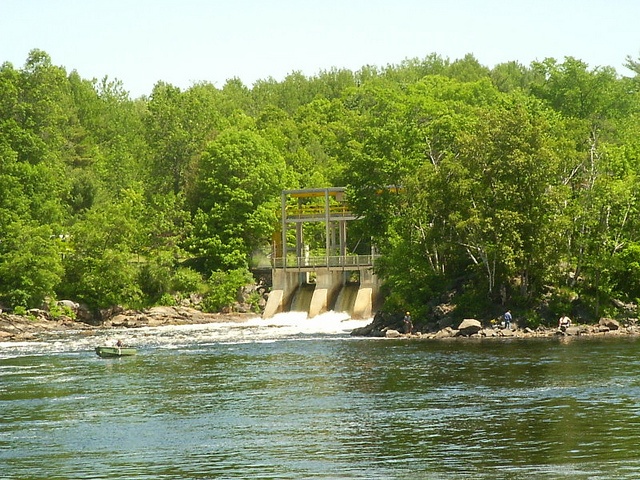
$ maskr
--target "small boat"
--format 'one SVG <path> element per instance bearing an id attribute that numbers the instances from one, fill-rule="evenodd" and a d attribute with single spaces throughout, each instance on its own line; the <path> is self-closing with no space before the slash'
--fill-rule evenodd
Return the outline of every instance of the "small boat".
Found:
<path id="1" fill-rule="evenodd" d="M 136 355 L 137 351 L 135 348 L 129 347 L 107 346 L 98 346 L 94 348 L 98 356 L 105 358 L 108 357 L 116 357 L 129 356 Z"/>

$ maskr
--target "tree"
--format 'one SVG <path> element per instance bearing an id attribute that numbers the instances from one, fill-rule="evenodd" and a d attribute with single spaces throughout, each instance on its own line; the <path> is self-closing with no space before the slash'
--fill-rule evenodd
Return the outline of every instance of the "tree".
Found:
<path id="1" fill-rule="evenodd" d="M 104 308 L 115 305 L 140 306 L 143 300 L 138 280 L 138 266 L 144 263 L 144 248 L 149 237 L 148 233 L 150 225 L 143 223 L 147 213 L 141 193 L 132 189 L 122 191 L 121 197 L 94 207 L 70 229 L 69 250 L 65 258 L 65 279 L 59 290 L 65 294 L 69 294 L 93 308 Z"/>
<path id="2" fill-rule="evenodd" d="M 254 132 L 228 129 L 207 147 L 200 160 L 198 172 L 189 197 L 193 215 L 194 231 L 188 245 L 190 250 L 197 255 L 206 258 L 206 270 L 210 272 L 222 269 L 246 268 L 249 256 L 255 248 L 262 246 L 267 242 L 276 223 L 276 218 L 281 190 L 287 185 L 288 172 L 282 157 L 270 143 Z"/>
<path id="3" fill-rule="evenodd" d="M 36 307 L 40 308 L 47 297 L 55 297 L 55 289 L 59 283 L 63 273 L 60 244 L 57 236 L 47 225 L 41 226 L 30 224 L 26 224 L 19 220 L 3 226 L 0 236 L 0 302 L 11 307 L 22 306 L 31 308 Z"/>
<path id="4" fill-rule="evenodd" d="M 147 138 L 152 150 L 151 177 L 157 189 L 163 193 L 171 192 L 175 194 L 184 192 L 191 173 L 191 168 L 208 142 L 215 138 L 224 123 L 219 114 L 218 104 L 221 100 L 221 94 L 210 84 L 198 84 L 183 93 L 178 88 L 160 81 L 154 88 L 148 103 L 148 114 L 145 119 L 147 130 Z"/>

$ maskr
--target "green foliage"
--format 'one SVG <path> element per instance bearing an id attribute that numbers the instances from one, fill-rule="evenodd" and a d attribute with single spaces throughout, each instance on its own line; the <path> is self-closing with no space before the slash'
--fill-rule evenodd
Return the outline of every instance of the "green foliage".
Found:
<path id="1" fill-rule="evenodd" d="M 528 327 L 534 330 L 541 326 L 551 326 L 552 324 L 546 319 L 538 312 L 534 311 L 528 311 L 524 318 L 524 322 L 518 326 L 524 327 Z M 556 324 L 554 320 L 553 325 L 555 325 Z"/>
<path id="2" fill-rule="evenodd" d="M 209 290 L 203 300 L 203 310 L 209 312 L 219 312 L 232 306 L 237 300 L 239 290 L 244 286 L 253 283 L 253 278 L 250 272 L 245 269 L 236 269 L 228 271 L 217 271 L 213 272 L 208 280 L 208 284 Z"/>
<path id="3" fill-rule="evenodd" d="M 550 295 L 548 301 L 548 308 L 553 318 L 557 318 L 563 315 L 571 316 L 573 312 L 575 303 L 579 297 L 575 290 L 567 287 L 561 287 L 554 290 Z"/>
<path id="4" fill-rule="evenodd" d="M 203 82 L 184 90 L 159 81 L 150 95 L 133 101 L 117 79 L 87 80 L 52 63 L 48 53 L 33 49 L 20 70 L 5 62 L 0 68 L 0 304 L 37 308 L 45 298 L 73 298 L 100 309 L 114 304 L 145 306 L 208 290 L 207 309 L 218 310 L 233 304 L 235 291 L 254 251 L 266 251 L 278 220 L 281 189 L 348 185 L 349 202 L 361 219 L 349 226 L 360 240 L 348 248 L 366 253 L 374 245 L 383 256 L 376 269 L 385 282 L 390 307 L 422 312 L 448 292 L 459 291 L 457 314 L 475 314 L 503 301 L 531 312 L 547 300 L 548 287 L 561 293 L 567 285 L 576 299 L 570 301 L 558 292 L 550 301 L 552 314 L 573 306 L 595 316 L 609 308 L 609 298 L 639 299 L 640 191 L 640 80 L 620 77 L 610 66 L 591 69 L 577 58 L 548 59 L 525 66 L 512 61 L 487 69 L 471 55 L 452 61 L 435 54 L 384 67 L 366 66 L 357 71 L 329 70 L 311 78 L 294 71 L 282 81 L 258 80 L 251 89 L 232 78 L 221 89 Z M 305 237 L 314 248 L 322 248 L 322 225 L 305 226 Z M 627 57 L 628 68 L 637 73 L 637 61 Z M 216 271 L 205 285 L 202 274 Z"/>
<path id="5" fill-rule="evenodd" d="M 50 316 L 54 319 L 58 319 L 62 317 L 67 317 L 72 319 L 76 319 L 76 314 L 72 309 L 65 305 L 59 305 L 57 302 L 53 301 L 49 303 L 49 312 Z"/>
<path id="6" fill-rule="evenodd" d="M 615 292 L 625 299 L 633 301 L 640 298 L 640 243 L 633 242 L 627 245 L 615 255 L 613 261 L 610 272 L 612 282 Z"/>
<path id="7" fill-rule="evenodd" d="M 59 242 L 52 234 L 52 230 L 47 226 L 36 226 L 24 224 L 18 221 L 5 226 L 0 233 L 0 302 L 12 306 L 40 307 L 45 298 L 54 294 L 54 290 L 61 280 L 63 272 Z"/>
<path id="8" fill-rule="evenodd" d="M 276 215 L 281 190 L 286 186 L 287 170 L 284 161 L 270 143 L 254 132 L 230 130 L 211 143 L 202 156 L 198 173 L 191 194 L 191 203 L 194 213 L 194 231 L 188 247 L 195 254 L 206 258 L 206 268 L 210 270 L 246 267 L 248 257 L 252 251 L 268 242 L 276 222 Z"/>
<path id="9" fill-rule="evenodd" d="M 176 270 L 173 276 L 171 285 L 172 291 L 184 294 L 198 293 L 202 292 L 203 286 L 203 280 L 201 274 L 190 268 L 181 267 Z"/>
<path id="10" fill-rule="evenodd" d="M 143 296 L 151 305 L 157 303 L 165 294 L 169 293 L 171 284 L 171 267 L 157 262 L 146 263 L 139 268 L 137 281 Z"/>
<path id="11" fill-rule="evenodd" d="M 178 304 L 176 300 L 175 296 L 168 293 L 164 293 L 158 300 L 156 303 L 157 305 L 166 306 L 175 306 Z"/>

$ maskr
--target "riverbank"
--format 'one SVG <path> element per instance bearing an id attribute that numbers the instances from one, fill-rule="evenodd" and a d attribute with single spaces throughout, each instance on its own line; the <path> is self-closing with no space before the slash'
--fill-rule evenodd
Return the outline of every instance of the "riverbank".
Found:
<path id="1" fill-rule="evenodd" d="M 0 313 L 0 341 L 29 341 L 36 340 L 43 334 L 68 331 L 92 331 L 116 328 L 133 328 L 212 323 L 244 322 L 250 318 L 256 318 L 256 313 L 230 313 L 226 314 L 212 313 L 204 313 L 196 309 L 185 307 L 154 307 L 146 310 L 128 310 L 116 311 L 99 325 L 94 325 L 62 315 L 54 319 L 48 311 L 34 309 L 28 311 L 27 315 L 20 315 Z"/>
<path id="2" fill-rule="evenodd" d="M 85 331 L 89 333 L 95 331 L 122 328 L 134 328 L 214 323 L 244 322 L 258 315 L 254 313 L 205 313 L 189 307 L 174 307 L 165 306 L 139 310 L 116 310 L 110 313 L 107 318 L 98 324 L 92 324 L 65 316 L 53 318 L 49 312 L 42 310 L 30 310 L 27 315 L 0 313 L 0 342 L 21 341 L 34 341 L 49 333 L 72 331 Z M 541 326 L 534 329 L 528 327 L 520 328 L 515 322 L 510 330 L 497 325 L 485 325 L 476 319 L 467 319 L 456 325 L 451 325 L 441 328 L 433 328 L 428 331 L 416 331 L 409 334 L 404 333 L 401 325 L 395 323 L 383 315 L 376 315 L 370 324 L 352 331 L 351 336 L 418 339 L 427 340 L 474 338 L 520 338 L 568 336 L 640 335 L 640 326 L 634 318 L 621 323 L 614 319 L 602 318 L 598 324 L 590 325 L 579 324 L 571 326 L 565 330 Z"/>
<path id="3" fill-rule="evenodd" d="M 609 318 L 601 318 L 597 324 L 586 325 L 582 324 L 572 325 L 564 329 L 541 326 L 534 328 L 526 327 L 520 328 L 516 322 L 509 329 L 497 323 L 487 325 L 476 319 L 465 319 L 458 323 L 439 328 L 435 325 L 427 331 L 413 331 L 409 333 L 404 332 L 401 320 L 378 313 L 370 324 L 353 330 L 351 335 L 356 336 L 393 338 L 432 339 L 479 338 L 515 338 L 592 336 L 617 335 L 640 335 L 640 326 L 635 318 L 622 322 Z"/>

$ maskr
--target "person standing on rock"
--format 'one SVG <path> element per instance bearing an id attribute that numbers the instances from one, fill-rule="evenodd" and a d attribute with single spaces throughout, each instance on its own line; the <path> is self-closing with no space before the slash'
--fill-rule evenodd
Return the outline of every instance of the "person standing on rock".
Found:
<path id="1" fill-rule="evenodd" d="M 405 334 L 411 334 L 413 330 L 413 325 L 411 316 L 409 311 L 407 311 L 403 319 L 404 325 Z"/>
<path id="2" fill-rule="evenodd" d="M 504 315 L 504 323 L 505 329 L 506 329 L 510 330 L 511 328 L 512 315 L 510 311 L 511 310 L 507 310 Z"/>

